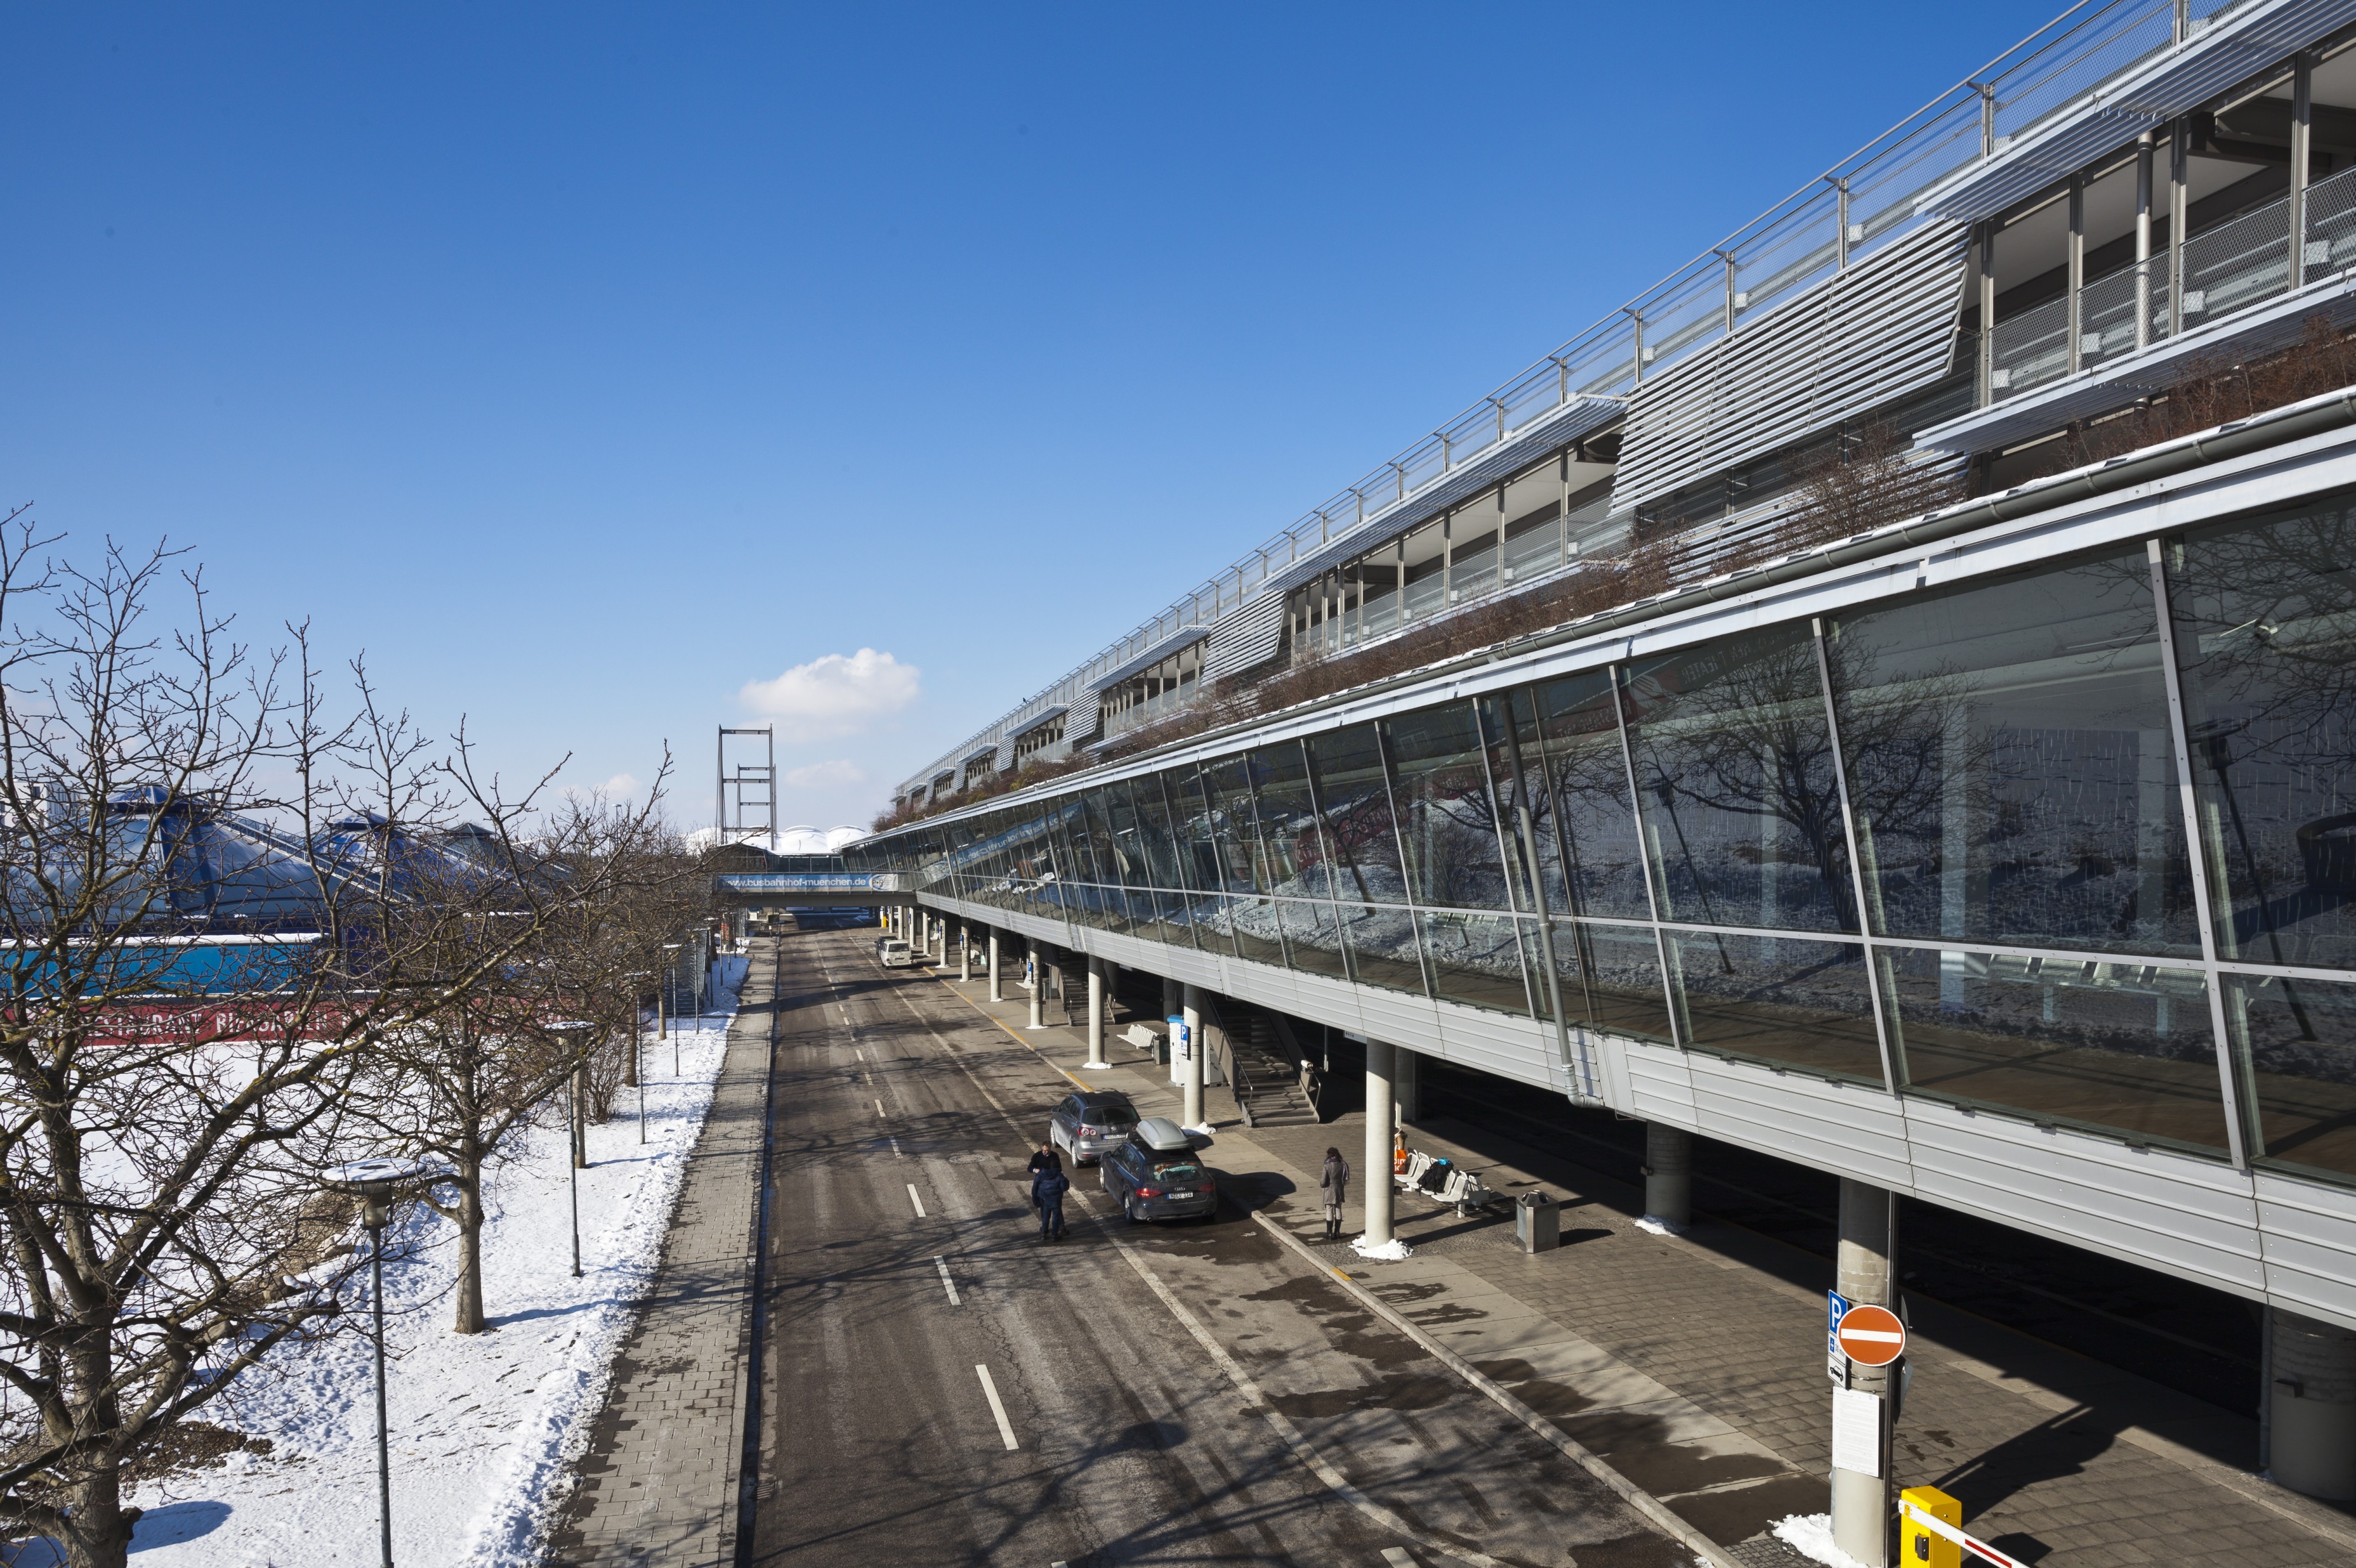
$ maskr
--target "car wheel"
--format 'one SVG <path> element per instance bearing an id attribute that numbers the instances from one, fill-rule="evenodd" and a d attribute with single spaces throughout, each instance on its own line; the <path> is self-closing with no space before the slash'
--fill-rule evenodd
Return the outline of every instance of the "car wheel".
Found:
<path id="1" fill-rule="evenodd" d="M 1133 1202 L 1125 1202 L 1123 1206 L 1125 1216 L 1129 1223 L 1133 1225 L 1144 1223 L 1142 1218 L 1137 1211 Z"/>

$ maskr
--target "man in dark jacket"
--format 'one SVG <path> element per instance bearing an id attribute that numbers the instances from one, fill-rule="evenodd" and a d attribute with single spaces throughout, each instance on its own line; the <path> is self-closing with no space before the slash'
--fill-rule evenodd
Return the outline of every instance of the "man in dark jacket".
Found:
<path id="1" fill-rule="evenodd" d="M 1063 1168 L 1061 1159 L 1052 1142 L 1044 1142 L 1029 1160 L 1028 1169 L 1034 1182 L 1043 1171 L 1050 1169 L 1059 1171 Z"/>
<path id="2" fill-rule="evenodd" d="M 1044 1240 L 1060 1240 L 1066 1232 L 1062 1208 L 1064 1197 L 1071 1185 L 1057 1163 L 1041 1171 L 1034 1178 L 1032 1190 L 1033 1201 L 1039 1213 L 1041 1221 L 1040 1238 Z"/>

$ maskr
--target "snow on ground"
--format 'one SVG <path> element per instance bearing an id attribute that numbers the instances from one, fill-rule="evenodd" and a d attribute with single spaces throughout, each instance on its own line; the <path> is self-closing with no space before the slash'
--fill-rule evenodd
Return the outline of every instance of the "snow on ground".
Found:
<path id="1" fill-rule="evenodd" d="M 588 1129 L 590 1167 L 579 1179 L 583 1279 L 572 1279 L 565 1142 L 562 1122 L 532 1132 L 487 1184 L 483 1257 L 490 1334 L 454 1335 L 455 1228 L 422 1205 L 387 1236 L 388 1376 L 395 1562 L 501 1568 L 536 1563 L 544 1509 L 584 1446 L 636 1302 L 649 1286 L 668 1219 L 724 1052 L 727 1016 L 713 1015 L 679 1029 L 677 1078 L 671 1041 L 645 1041 L 647 1144 L 639 1145 L 635 1090 L 619 1090 L 613 1121 Z M 140 1568 L 372 1568 L 380 1560 L 372 1362 L 367 1337 L 347 1332 L 294 1351 L 240 1380 L 233 1409 L 216 1402 L 199 1417 L 272 1443 L 270 1455 L 232 1454 L 224 1467 L 192 1470 L 143 1487 L 133 1500 L 145 1509 L 132 1549 Z"/>

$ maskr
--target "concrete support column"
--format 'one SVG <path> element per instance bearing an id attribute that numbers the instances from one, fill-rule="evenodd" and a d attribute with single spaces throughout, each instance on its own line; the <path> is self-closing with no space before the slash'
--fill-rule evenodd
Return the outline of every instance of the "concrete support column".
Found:
<path id="1" fill-rule="evenodd" d="M 2276 1308 L 2269 1311 L 2268 1387 L 2264 1392 L 2267 1416 L 2268 1475 L 2278 1484 L 2307 1496 L 2336 1501 L 2356 1498 L 2356 1333 Z"/>
<path id="2" fill-rule="evenodd" d="M 958 926 L 960 948 L 960 959 L 959 980 L 964 983 L 971 981 L 971 946 L 969 927 L 961 921 Z"/>
<path id="3" fill-rule="evenodd" d="M 1366 1112 L 1361 1178 L 1365 1222 L 1362 1246 L 1371 1249 L 1385 1246 L 1392 1240 L 1394 1105 L 1398 1049 L 1390 1043 L 1369 1039 L 1365 1043 L 1366 1077 L 1365 1094 Z"/>
<path id="4" fill-rule="evenodd" d="M 1106 1007 L 1104 963 L 1098 957 L 1091 955 L 1087 960 L 1087 1058 L 1083 1065 L 1083 1069 L 1106 1069 L 1111 1065 L 1105 1059 L 1104 1047 Z"/>
<path id="5" fill-rule="evenodd" d="M 1002 990 L 1000 933 L 992 927 L 988 940 L 988 963 L 989 1000 L 994 1003 L 1003 1001 Z"/>
<path id="6" fill-rule="evenodd" d="M 1043 1014 L 1044 967 L 1037 943 L 1026 939 L 1030 984 L 1028 1029 L 1038 1030 L 1044 1027 Z"/>
<path id="7" fill-rule="evenodd" d="M 1890 1401 L 1895 1391 L 1899 1365 L 1870 1369 L 1851 1363 L 1849 1387 L 1881 1399 L 1879 1477 L 1835 1466 L 1831 1474 L 1831 1510 L 1836 1545 L 1868 1568 L 1888 1568 L 1894 1494 L 1890 1477 L 1892 1421 Z M 1894 1308 L 1892 1262 L 1896 1201 L 1888 1190 L 1848 1178 L 1841 1179 L 1837 1289 L 1854 1305 L 1876 1305 Z"/>
<path id="8" fill-rule="evenodd" d="M 1646 1134 L 1644 1221 L 1672 1233 L 1683 1233 L 1691 1224 L 1691 1133 L 1682 1129 L 1656 1122 L 1647 1124 Z"/>
<path id="9" fill-rule="evenodd" d="M 1411 1123 L 1421 1120 L 1419 1090 L 1419 1057 L 1413 1050 L 1395 1047 L 1394 1101 L 1397 1120 L 1401 1124 Z"/>
<path id="10" fill-rule="evenodd" d="M 1188 1048 L 1183 1088 L 1183 1125 L 1191 1128 L 1203 1125 L 1204 1118 L 1205 1043 L 1203 1035 L 1198 989 L 1190 983 L 1183 987 L 1182 1009 Z"/>

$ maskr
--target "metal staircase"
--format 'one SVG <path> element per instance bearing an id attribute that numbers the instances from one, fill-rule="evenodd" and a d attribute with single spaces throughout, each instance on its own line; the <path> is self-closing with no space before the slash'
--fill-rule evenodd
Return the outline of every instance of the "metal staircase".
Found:
<path id="1" fill-rule="evenodd" d="M 1311 1098 L 1303 1058 L 1293 1042 L 1289 1027 L 1279 1015 L 1225 997 L 1205 1021 L 1212 1047 L 1227 1071 L 1235 1097 L 1248 1124 L 1255 1127 L 1315 1125 L 1322 1121 Z"/>

